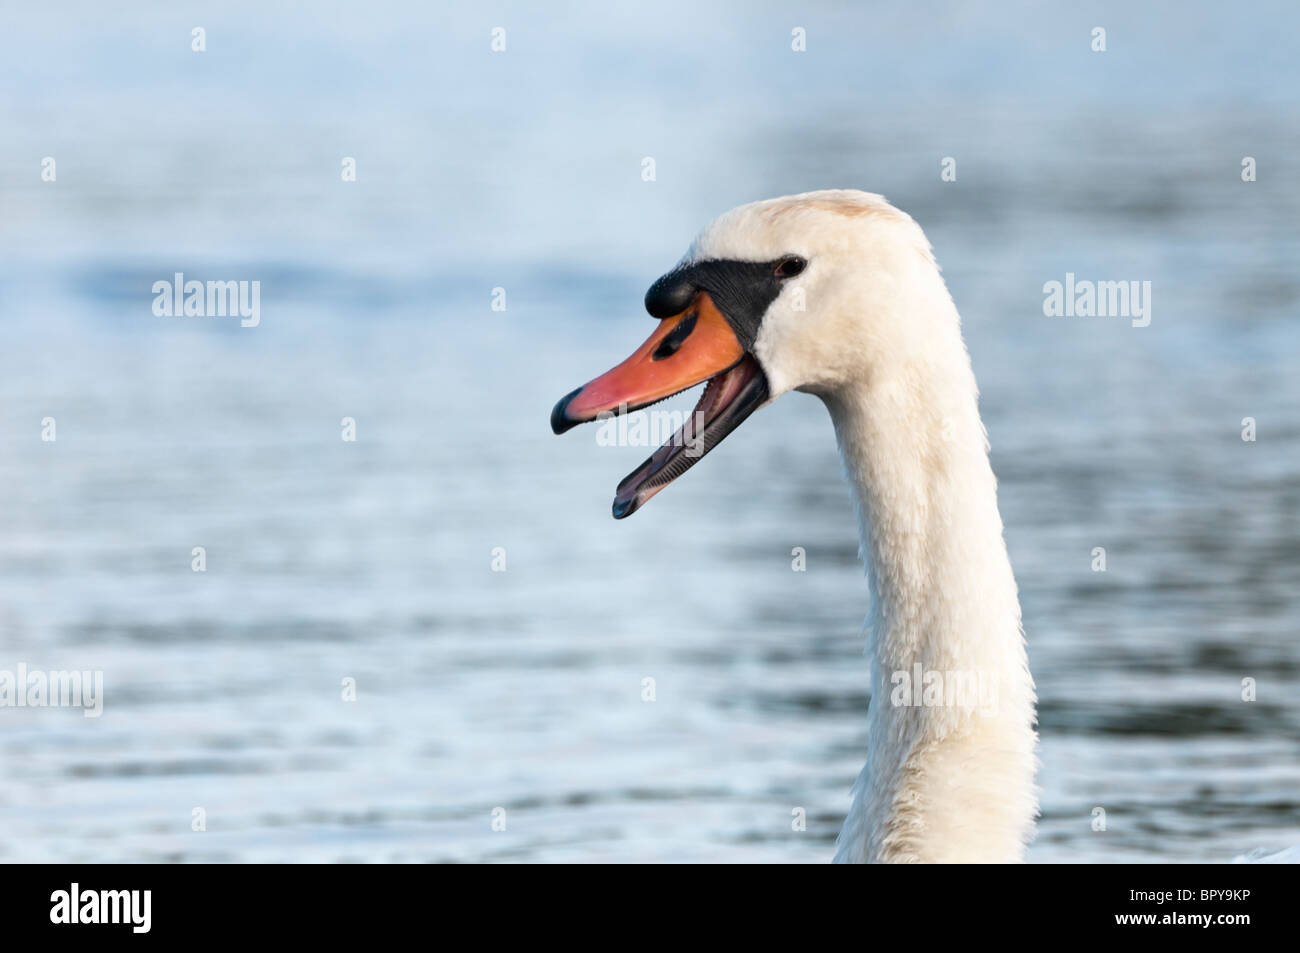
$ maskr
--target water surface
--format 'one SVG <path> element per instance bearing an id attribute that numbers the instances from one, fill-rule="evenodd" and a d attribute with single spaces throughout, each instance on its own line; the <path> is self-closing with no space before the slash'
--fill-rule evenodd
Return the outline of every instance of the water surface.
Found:
<path id="1" fill-rule="evenodd" d="M 640 297 L 707 219 L 741 201 L 831 185 L 881 191 L 925 226 L 956 299 L 975 364 L 1041 703 L 1043 817 L 1032 861 L 1210 860 L 1299 842 L 1300 400 L 1296 358 L 1300 201 L 1293 9 L 1277 3 L 1231 19 L 1190 4 L 1047 13 L 1028 3 L 992 19 L 961 5 L 887 14 L 740 4 L 674 11 L 407 5 L 272 11 L 250 4 L 110 11 L 86 2 L 66 16 L 17 10 L 0 36 L 0 247 L 0 665 L 103 670 L 105 712 L 0 709 L 0 859 L 11 861 L 827 861 L 865 751 L 867 593 L 830 424 L 816 400 L 793 394 L 757 416 L 631 521 L 609 519 L 613 488 L 649 451 L 598 446 L 590 428 L 553 438 L 546 419 L 555 399 L 624 356 L 650 330 Z M 193 278 L 261 281 L 262 323 L 154 317 L 151 284 L 180 270 Z M 1042 285 L 1065 276 L 1152 281 L 1153 322 L 1044 318 Z M 1108 25 L 1109 52 L 1088 51 L 1094 23 Z M 958 181 L 940 182 L 941 157 L 957 157 Z M 508 51 L 489 51 L 490 28 L 504 24 Z M 1242 156 L 1257 157 L 1259 181 L 1241 182 Z M 39 180 L 41 157 L 57 158 L 57 182 Z M 358 181 L 341 182 L 341 157 L 357 158 Z M 788 48 L 795 25 L 808 29 L 808 52 Z M 208 30 L 205 54 L 188 48 L 197 22 Z M 1240 701 L 1244 677 L 1257 679 L 1258 701 Z M 194 546 L 206 548 L 207 572 L 190 571 Z M 807 550 L 807 573 L 790 571 L 795 546 Z M 1242 418 L 1257 419 L 1258 440 L 1241 441 Z M 44 417 L 57 420 L 57 442 L 40 440 Z M 791 832 L 792 809 L 807 811 L 807 832 Z M 1107 572 L 1090 569 L 1095 546 L 1107 549 Z M 342 418 L 356 420 L 357 441 L 340 440 Z"/>

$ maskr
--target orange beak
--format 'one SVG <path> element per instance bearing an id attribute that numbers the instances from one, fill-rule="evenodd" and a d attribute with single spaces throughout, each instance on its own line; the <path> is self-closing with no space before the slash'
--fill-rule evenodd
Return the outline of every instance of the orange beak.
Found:
<path id="1" fill-rule="evenodd" d="M 768 398 L 767 380 L 753 357 L 747 354 L 728 322 L 707 292 L 699 291 L 685 310 L 663 320 L 655 331 L 628 359 L 560 400 L 551 414 L 551 426 L 556 435 L 606 414 L 621 414 L 641 409 L 705 381 L 710 381 L 690 418 L 677 433 L 619 485 L 614 504 L 614 517 L 624 518 L 700 459 Z"/>
<path id="2" fill-rule="evenodd" d="M 706 291 L 700 292 L 685 311 L 662 320 L 655 332 L 630 356 L 614 368 L 566 396 L 555 407 L 551 417 L 553 433 L 560 434 L 581 423 L 593 420 L 603 413 L 625 413 L 641 409 L 711 378 L 733 367 L 744 357 L 744 351 L 731 328 Z"/>

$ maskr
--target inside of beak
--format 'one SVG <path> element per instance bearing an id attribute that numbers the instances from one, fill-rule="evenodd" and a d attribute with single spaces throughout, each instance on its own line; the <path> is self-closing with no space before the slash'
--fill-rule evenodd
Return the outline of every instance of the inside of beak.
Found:
<path id="1" fill-rule="evenodd" d="M 560 400 L 552 412 L 551 425 L 556 434 L 605 414 L 626 413 L 648 406 L 708 380 L 697 405 L 675 434 L 617 486 L 612 513 L 618 520 L 630 515 L 714 448 L 769 397 L 767 379 L 754 357 L 745 351 L 727 321 L 706 292 L 699 292 L 683 312 L 663 320 L 658 328 L 626 361 Z"/>
<path id="2" fill-rule="evenodd" d="M 745 357 L 745 352 L 730 326 L 707 292 L 699 292 L 685 310 L 661 321 L 654 333 L 630 356 L 617 366 L 561 399 L 552 412 L 551 423 L 554 433 L 560 434 L 581 423 L 593 420 L 603 413 L 626 413 L 649 406 L 731 369 Z"/>

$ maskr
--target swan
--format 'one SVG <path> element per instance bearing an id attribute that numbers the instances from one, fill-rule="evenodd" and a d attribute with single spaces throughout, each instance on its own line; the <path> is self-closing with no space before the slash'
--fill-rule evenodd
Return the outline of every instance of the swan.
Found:
<path id="1" fill-rule="evenodd" d="M 551 413 L 551 427 L 557 435 L 583 422 L 640 409 L 707 381 L 694 412 L 680 430 L 617 486 L 613 517 L 626 519 L 707 454 L 753 412 L 793 389 L 819 397 L 830 414 L 856 512 L 870 595 L 867 650 L 870 659 L 867 761 L 852 789 L 850 808 L 836 843 L 835 863 L 1021 862 L 1037 816 L 1035 692 L 1028 666 L 1017 589 L 1005 544 L 975 380 L 954 304 L 921 227 L 879 195 L 853 190 L 826 190 L 760 201 L 733 209 L 706 226 L 677 265 L 650 286 L 644 306 L 659 322 L 653 334 L 622 363 L 562 398 Z"/>

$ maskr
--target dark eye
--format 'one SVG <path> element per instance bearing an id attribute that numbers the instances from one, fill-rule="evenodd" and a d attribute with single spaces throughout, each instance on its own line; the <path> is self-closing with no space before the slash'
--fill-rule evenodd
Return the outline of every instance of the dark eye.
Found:
<path id="1" fill-rule="evenodd" d="M 804 259 L 797 257 L 790 257 L 780 261 L 775 268 L 775 276 L 781 279 L 785 279 L 794 277 L 801 273 L 805 268 L 807 263 Z"/>

